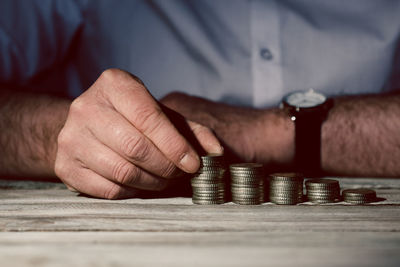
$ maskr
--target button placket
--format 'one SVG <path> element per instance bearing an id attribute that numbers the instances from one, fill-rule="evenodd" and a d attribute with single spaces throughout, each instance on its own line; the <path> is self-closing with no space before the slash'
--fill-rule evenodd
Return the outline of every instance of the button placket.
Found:
<path id="1" fill-rule="evenodd" d="M 253 89 L 253 104 L 258 107 L 272 105 L 281 99 L 283 90 L 281 58 L 280 57 L 280 37 L 279 10 L 276 1 L 251 1 L 251 22 L 252 54 L 252 67 Z"/>

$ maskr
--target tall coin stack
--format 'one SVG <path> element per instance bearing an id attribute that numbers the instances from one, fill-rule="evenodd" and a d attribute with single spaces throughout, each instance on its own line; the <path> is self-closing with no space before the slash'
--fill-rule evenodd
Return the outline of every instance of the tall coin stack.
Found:
<path id="1" fill-rule="evenodd" d="M 342 195 L 345 202 L 347 202 L 355 204 L 365 204 L 373 202 L 377 200 L 376 193 L 374 190 L 369 189 L 365 189 L 359 188 L 361 189 L 351 189 L 343 190 Z"/>
<path id="2" fill-rule="evenodd" d="M 264 203 L 264 187 L 265 177 L 264 172 L 263 165 L 258 163 L 242 163 L 240 164 L 234 164 L 230 165 L 231 184 L 232 202 L 242 205 L 258 205 Z"/>
<path id="3" fill-rule="evenodd" d="M 270 201 L 276 204 L 287 205 L 294 205 L 303 201 L 303 183 L 304 179 L 302 174 L 296 173 L 275 173 L 270 175 L 269 186 L 270 189 L 269 194 Z"/>
<path id="4" fill-rule="evenodd" d="M 205 205 L 214 204 L 221 204 L 225 203 L 226 198 L 225 197 L 226 169 L 226 165 L 223 156 L 210 154 L 211 155 L 203 156 L 201 158 L 201 165 L 197 173 L 192 177 L 191 182 L 193 194 L 192 198 L 192 202 L 195 204 Z"/>
<path id="5" fill-rule="evenodd" d="M 306 184 L 307 197 L 310 202 L 317 203 L 332 203 L 340 199 L 340 186 L 338 180 L 328 179 L 312 179 L 306 181 L 305 186 Z"/>

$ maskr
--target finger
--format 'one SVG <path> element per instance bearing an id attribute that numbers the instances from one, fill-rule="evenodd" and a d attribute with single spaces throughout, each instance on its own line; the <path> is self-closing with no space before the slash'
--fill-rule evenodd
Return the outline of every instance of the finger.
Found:
<path id="1" fill-rule="evenodd" d="M 75 175 L 75 179 L 73 180 L 72 185 L 75 188 L 80 192 L 91 196 L 96 197 L 108 199 L 122 199 L 136 197 L 141 192 L 137 189 L 133 188 L 124 186 L 113 182 L 101 176 L 89 169 L 81 168 Z"/>
<path id="2" fill-rule="evenodd" d="M 140 190 L 115 183 L 101 176 L 87 168 L 83 168 L 78 161 L 70 158 L 65 153 L 59 153 L 57 157 L 55 169 L 57 175 L 68 187 L 80 192 L 94 197 L 110 199 L 130 198 L 139 195 Z"/>
<path id="3" fill-rule="evenodd" d="M 114 110 L 107 107 L 98 107 L 102 109 L 97 112 L 102 115 L 101 118 L 95 118 L 87 122 L 92 133 L 101 143 L 110 148 L 123 158 L 137 166 L 139 166 L 143 169 L 154 174 L 154 175 L 167 178 L 175 176 L 178 170 L 173 162 L 166 158 L 150 140 L 140 132 L 122 116 Z M 98 127 L 99 124 L 107 125 L 107 127 Z M 110 178 L 114 176 L 106 176 Z"/>
<path id="4" fill-rule="evenodd" d="M 100 142 L 93 140 L 86 140 L 85 145 L 86 147 L 90 147 L 90 149 L 83 149 L 78 153 L 78 157 L 85 167 L 87 167 L 101 176 L 106 178 L 116 183 L 135 188 L 149 190 L 161 190 L 165 188 L 167 184 L 166 180 L 160 177 L 156 177 L 131 163 Z"/>
<path id="5" fill-rule="evenodd" d="M 155 100 L 143 85 L 139 83 L 130 75 L 124 72 L 113 70 L 103 74 L 109 86 L 113 88 L 113 93 L 106 93 L 110 101 L 115 108 L 120 113 L 131 123 L 157 146 L 161 152 L 177 166 L 187 172 L 194 173 L 198 168 L 200 163 L 198 155 L 191 146 L 167 118 Z"/>
<path id="6" fill-rule="evenodd" d="M 207 153 L 212 154 L 222 155 L 224 151 L 224 150 L 217 138 L 214 134 L 211 129 L 207 127 L 192 121 L 187 120 L 187 122 L 190 128 L 198 141 L 203 148 Z"/>

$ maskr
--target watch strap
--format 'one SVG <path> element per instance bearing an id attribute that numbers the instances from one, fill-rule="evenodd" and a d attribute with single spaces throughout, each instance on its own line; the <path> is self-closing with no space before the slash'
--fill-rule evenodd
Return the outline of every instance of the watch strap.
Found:
<path id="1" fill-rule="evenodd" d="M 321 173 L 321 128 L 323 120 L 320 116 L 297 116 L 295 123 L 295 164 L 296 170 L 303 173 L 309 177 L 318 177 Z"/>

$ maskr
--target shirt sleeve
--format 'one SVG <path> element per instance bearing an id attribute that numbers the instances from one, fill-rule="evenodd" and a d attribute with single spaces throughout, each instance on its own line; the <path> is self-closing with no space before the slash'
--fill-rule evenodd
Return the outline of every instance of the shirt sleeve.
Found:
<path id="1" fill-rule="evenodd" d="M 63 60 L 72 44 L 74 38 L 82 24 L 82 13 L 79 2 L 72 0 L 32 0 L 28 1 L 20 0 L 0 0 L 0 83 L 9 83 L 17 85 L 26 85 L 34 76 L 51 68 L 56 64 Z"/>

